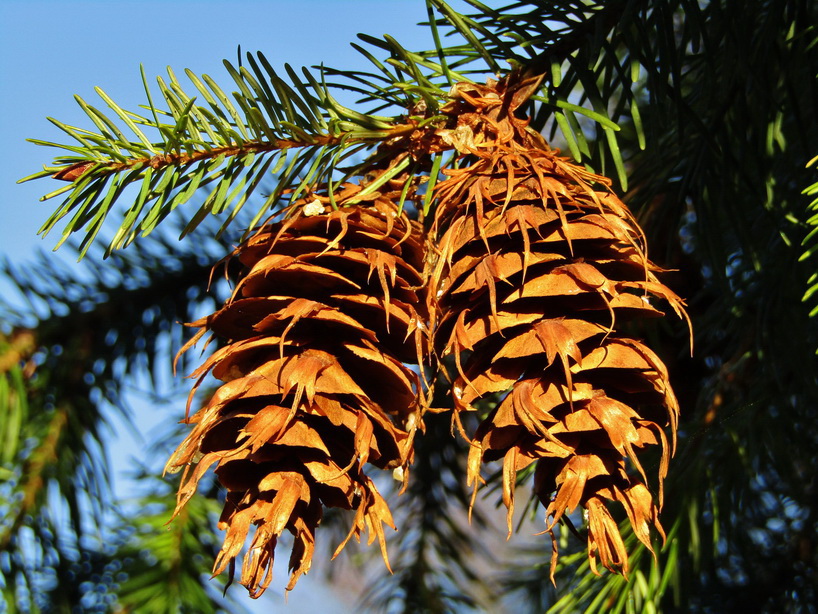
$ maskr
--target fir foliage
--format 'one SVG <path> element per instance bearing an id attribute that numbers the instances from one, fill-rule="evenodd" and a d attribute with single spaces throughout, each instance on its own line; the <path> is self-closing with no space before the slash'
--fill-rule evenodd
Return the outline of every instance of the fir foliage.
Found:
<path id="1" fill-rule="evenodd" d="M 3 596 L 10 611 L 38 611 L 80 599 L 101 611 L 119 597 L 121 605 L 141 599 L 138 576 L 147 572 L 133 552 L 153 551 L 158 558 L 181 553 L 155 541 L 158 516 L 149 516 L 133 536 L 114 522 L 113 550 L 87 539 L 85 525 L 108 526 L 103 518 L 112 503 L 103 459 L 109 436 L 103 426 L 106 405 L 122 406 L 122 389 L 136 372 L 159 373 L 171 346 L 182 346 L 177 320 L 191 321 L 204 296 L 211 263 L 228 252 L 223 238 L 213 241 L 208 259 L 196 237 L 246 230 L 324 186 L 332 209 L 334 191 L 375 171 L 398 192 L 408 215 L 432 221 L 442 172 L 469 169 L 469 135 L 456 132 L 445 110 L 455 83 L 480 84 L 512 73 L 531 86 L 518 116 L 590 172 L 607 176 L 643 226 L 652 259 L 669 271 L 661 280 L 686 299 L 696 338 L 691 358 L 683 324 L 628 324 L 665 361 L 680 402 L 679 450 L 667 474 L 661 518 L 668 538 L 654 540 L 652 556 L 623 513 L 617 517 L 631 573 L 594 575 L 584 549 L 587 528 L 576 513 L 560 525 L 556 588 L 549 585 L 550 549 L 543 537 L 532 537 L 492 579 L 485 578 L 487 554 L 481 549 L 484 507 L 477 506 L 470 529 L 460 523 L 470 501 L 463 485 L 463 451 L 442 424 L 449 417 L 427 413 L 427 433 L 415 443 L 416 462 L 396 520 L 403 530 L 389 542 L 395 574 L 371 583 L 367 604 L 372 610 L 445 612 L 499 606 L 478 585 L 495 581 L 528 605 L 513 609 L 550 612 L 808 611 L 818 599 L 818 509 L 816 404 L 815 235 L 815 170 L 806 166 L 817 150 L 818 6 L 807 0 L 766 0 L 762 2 L 663 0 L 463 2 L 425 1 L 434 49 L 409 50 L 392 37 L 361 35 L 354 45 L 372 65 L 366 72 L 326 66 L 300 70 L 273 67 L 261 52 L 227 62 L 224 83 L 186 71 L 185 83 L 171 71 L 151 88 L 144 73 L 146 102 L 130 112 L 99 90 L 101 104 L 77 100 L 89 119 L 84 129 L 51 120 L 72 139 L 67 143 L 39 143 L 59 150 L 54 161 L 29 179 L 53 177 L 66 183 L 45 197 L 63 199 L 41 231 L 58 230 L 89 263 L 82 277 L 43 260 L 22 274 L 7 267 L 4 272 L 32 302 L 29 315 L 5 309 L 0 351 L 0 490 L 3 494 L 0 557 Z M 203 496 L 186 542 L 186 557 L 210 557 L 217 541 L 205 519 L 213 501 Z M 181 609 L 216 612 L 223 605 L 196 575 L 178 596 Z M 168 507 L 161 488 L 147 498 L 161 515 Z M 445 408 L 445 378 L 434 390 L 433 409 Z M 497 396 L 480 400 L 481 419 L 493 412 Z M 160 231 L 174 225 L 184 240 L 170 243 Z M 341 91 L 359 96 L 354 109 L 340 105 Z M 663 460 L 659 453 L 640 462 L 655 473 Z M 54 500 L 70 519 L 58 527 L 53 516 Z M 442 359 L 442 370 L 458 377 L 453 359 Z M 99 234 L 111 237 L 103 248 L 94 248 Z M 500 471 L 487 479 L 496 487 L 504 480 Z M 542 509 L 530 518 L 542 530 Z M 517 482 L 524 485 L 531 472 L 519 471 Z"/>

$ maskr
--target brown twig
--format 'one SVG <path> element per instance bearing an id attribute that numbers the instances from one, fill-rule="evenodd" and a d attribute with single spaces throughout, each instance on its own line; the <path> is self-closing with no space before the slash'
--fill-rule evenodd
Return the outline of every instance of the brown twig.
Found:
<path id="1" fill-rule="evenodd" d="M 349 133 L 337 135 L 326 134 L 313 136 L 309 142 L 289 139 L 250 142 L 240 145 L 230 145 L 189 153 L 171 153 L 131 159 L 124 162 L 101 163 L 90 161 L 79 162 L 61 169 L 51 176 L 55 179 L 74 182 L 89 172 L 94 171 L 100 176 L 124 171 L 140 165 L 145 165 L 157 170 L 170 166 L 181 166 L 222 156 L 234 156 L 263 153 L 293 148 L 315 146 L 333 146 L 345 142 L 379 142 L 410 134 L 417 128 L 416 124 L 408 123 L 393 126 L 383 132 L 383 136 L 373 137 L 350 137 Z"/>

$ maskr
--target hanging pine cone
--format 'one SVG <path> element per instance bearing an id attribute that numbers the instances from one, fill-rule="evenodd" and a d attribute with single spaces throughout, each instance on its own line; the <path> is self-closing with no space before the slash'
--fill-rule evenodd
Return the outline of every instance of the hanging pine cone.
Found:
<path id="1" fill-rule="evenodd" d="M 176 513 L 194 493 L 201 478 L 211 466 L 228 495 L 218 526 L 227 533 L 214 567 L 214 575 L 231 566 L 255 527 L 242 568 L 241 581 L 256 598 L 269 586 L 276 543 L 285 529 L 294 535 L 288 591 L 310 567 L 316 531 L 325 506 L 356 511 L 351 531 L 336 553 L 353 537 L 369 530 L 369 544 L 377 537 L 388 567 L 382 524 L 395 528 L 388 506 L 364 470 L 365 463 L 393 471 L 402 480 L 411 461 L 413 434 L 421 425 L 417 375 L 402 363 L 418 362 L 423 351 L 422 245 L 416 224 L 397 211 L 393 194 L 381 192 L 365 198 L 371 202 L 345 207 L 343 202 L 361 192 L 361 186 L 349 185 L 334 197 L 340 208 L 332 211 L 327 196 L 313 196 L 296 204 L 285 221 L 265 227 L 234 252 L 246 269 L 231 299 L 219 311 L 192 324 L 202 328 L 194 341 L 208 330 L 226 342 L 195 373 L 199 386 L 209 373 L 223 382 L 205 407 L 187 420 L 195 426 L 167 465 L 170 471 L 184 468 Z"/>
<path id="2" fill-rule="evenodd" d="M 626 206 L 609 191 L 610 182 L 560 157 L 514 111 L 526 100 L 526 84 L 501 83 L 484 86 L 461 84 L 454 89 L 453 100 L 445 109 L 457 122 L 439 135 L 475 162 L 462 168 L 445 171 L 449 177 L 436 187 L 437 207 L 429 250 L 437 251 L 437 260 L 428 263 L 430 313 L 434 321 L 435 352 L 456 358 L 457 377 L 452 385 L 456 423 L 471 442 L 467 478 L 477 491 L 483 462 L 503 459 L 503 496 L 510 530 L 517 472 L 536 462 L 535 491 L 546 509 L 546 530 L 553 537 L 552 580 L 557 557 L 553 526 L 580 504 L 587 512 L 589 561 L 595 573 L 597 557 L 604 567 L 628 573 L 627 553 L 617 526 L 608 508 L 611 501 L 622 503 L 637 537 L 651 550 L 650 525 L 663 534 L 657 515 L 662 503 L 662 484 L 675 443 L 678 408 L 664 365 L 646 345 L 619 332 L 624 321 L 663 315 L 650 302 L 651 297 L 661 298 L 685 319 L 682 301 L 656 278 L 657 267 L 647 260 L 641 231 Z M 657 504 L 648 489 L 648 475 L 639 458 L 640 450 L 651 445 L 661 446 Z M 460 412 L 474 411 L 483 398 L 497 402 L 471 436 L 464 432 Z M 674 445 L 669 445 L 662 427 L 670 425 Z"/>

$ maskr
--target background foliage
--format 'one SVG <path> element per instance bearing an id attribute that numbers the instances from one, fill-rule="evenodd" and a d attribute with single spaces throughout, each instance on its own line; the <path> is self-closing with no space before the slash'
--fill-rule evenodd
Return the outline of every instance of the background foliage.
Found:
<path id="1" fill-rule="evenodd" d="M 186 333 L 176 322 L 192 320 L 208 303 L 209 270 L 241 232 L 317 181 L 341 181 L 365 171 L 378 147 L 414 122 L 431 121 L 454 81 L 484 79 L 520 63 L 547 76 L 529 108 L 535 126 L 556 146 L 613 180 L 646 229 L 654 260 L 669 270 L 664 280 L 687 299 L 696 337 L 691 359 L 681 325 L 640 331 L 668 364 L 682 408 L 680 447 L 668 478 L 663 521 L 669 536 L 656 561 L 634 545 L 630 577 L 590 574 L 581 543 L 564 530 L 565 547 L 556 590 L 546 580 L 550 551 L 543 538 L 514 539 L 500 566 L 479 515 L 471 528 L 464 525 L 463 454 L 445 428 L 429 428 L 403 505 L 402 531 L 392 542 L 396 575 L 370 582 L 365 602 L 374 610 L 447 612 L 486 608 L 496 595 L 514 593 L 515 609 L 535 611 L 809 611 L 818 600 L 816 444 L 815 319 L 815 167 L 806 167 L 817 151 L 818 8 L 806 0 L 756 2 L 664 0 L 581 2 L 426 2 L 436 49 L 408 51 L 395 38 L 361 35 L 357 47 L 372 63 L 368 72 L 326 66 L 303 70 L 274 66 L 261 54 L 239 54 L 222 83 L 188 72 L 186 81 L 170 73 L 149 87 L 146 104 L 121 106 L 100 90 L 101 102 L 78 100 L 88 118 L 82 129 L 56 122 L 70 139 L 43 173 L 73 180 L 51 194 L 61 202 L 43 230 L 57 229 L 84 260 L 80 268 L 62 269 L 49 259 L 2 271 L 32 305 L 29 311 L 4 307 L 0 343 L 0 579 L 7 611 L 143 611 L 232 611 L 206 573 L 213 555 L 212 508 L 220 493 L 198 498 L 188 517 L 164 528 L 174 489 L 156 479 L 150 466 L 140 473 L 144 489 L 137 501 L 112 501 L 103 426 L 110 406 L 128 415 L 122 393 L 134 376 L 155 381 L 157 395 L 168 396 L 170 382 L 159 373 Z M 402 168 L 436 177 L 441 160 L 406 160 Z M 342 90 L 359 96 L 354 109 L 338 103 Z M 132 506 L 148 511 L 133 523 Z M 480 508 L 493 514 L 494 494 Z"/>

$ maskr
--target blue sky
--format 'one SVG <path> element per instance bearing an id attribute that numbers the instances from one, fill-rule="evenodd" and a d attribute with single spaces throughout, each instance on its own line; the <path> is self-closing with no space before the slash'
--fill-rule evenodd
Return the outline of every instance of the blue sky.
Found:
<path id="1" fill-rule="evenodd" d="M 51 250 L 59 238 L 57 234 L 40 239 L 35 232 L 61 201 L 38 202 L 41 195 L 57 187 L 51 179 L 18 185 L 15 181 L 40 169 L 59 152 L 25 142 L 26 137 L 63 142 L 68 138 L 45 119 L 48 115 L 81 128 L 91 125 L 73 99 L 75 93 L 89 101 L 98 100 L 93 88 L 98 85 L 124 108 L 134 108 L 145 101 L 138 67 L 142 63 L 149 78 L 165 73 L 166 66 L 172 66 L 178 75 L 186 67 L 198 74 L 207 73 L 226 86 L 229 82 L 221 62 L 226 58 L 234 61 L 239 43 L 244 51 L 263 51 L 276 68 L 287 62 L 297 67 L 325 62 L 337 67 L 362 68 L 367 64 L 348 44 L 359 31 L 374 35 L 392 34 L 408 48 L 429 48 L 427 31 L 413 25 L 427 16 L 423 0 L 317 0 L 250 2 L 219 2 L 211 1 L 69 2 L 0 0 L 0 134 L 5 145 L 0 152 L 0 253 L 21 266 L 39 249 Z M 286 606 L 279 591 L 286 579 L 285 569 L 277 569 L 274 585 L 264 606 L 253 606 L 258 611 L 312 612 L 320 611 L 324 614 L 346 611 L 350 605 L 327 593 L 314 576 L 302 579 Z M 147 444 L 152 425 L 180 417 L 169 408 L 151 409 L 137 401 L 135 407 L 143 437 L 118 434 L 112 462 L 121 473 L 131 456 L 138 456 Z M 0 285 L 0 293 L 7 293 L 7 286 Z M 234 586 L 236 597 L 243 589 Z"/>

